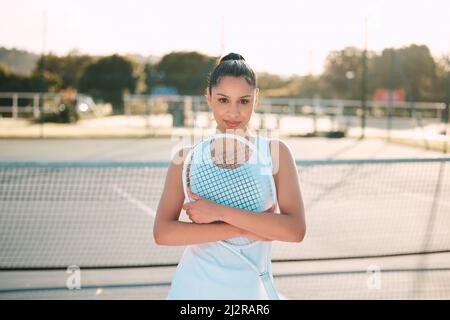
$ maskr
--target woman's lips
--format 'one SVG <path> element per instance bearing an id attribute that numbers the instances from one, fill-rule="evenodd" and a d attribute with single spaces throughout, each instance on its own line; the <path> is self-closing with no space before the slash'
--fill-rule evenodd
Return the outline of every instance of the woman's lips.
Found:
<path id="1" fill-rule="evenodd" d="M 235 127 L 239 126 L 241 122 L 239 121 L 230 121 L 224 120 L 224 122 L 225 122 L 227 126 L 231 127 Z"/>

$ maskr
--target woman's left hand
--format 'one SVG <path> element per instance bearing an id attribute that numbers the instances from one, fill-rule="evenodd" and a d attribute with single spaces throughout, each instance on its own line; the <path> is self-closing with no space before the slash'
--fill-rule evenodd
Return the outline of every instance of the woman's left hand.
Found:
<path id="1" fill-rule="evenodd" d="M 216 203 L 195 194 L 188 190 L 189 197 L 196 201 L 184 204 L 183 208 L 186 212 L 192 222 L 197 223 L 211 223 L 216 221 L 220 221 L 220 217 L 218 213 L 219 209 L 220 209 L 220 205 Z"/>

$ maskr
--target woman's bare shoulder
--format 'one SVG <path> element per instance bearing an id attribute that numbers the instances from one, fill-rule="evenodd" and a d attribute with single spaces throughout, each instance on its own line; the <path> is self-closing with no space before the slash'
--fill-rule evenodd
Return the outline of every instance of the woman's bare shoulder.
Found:
<path id="1" fill-rule="evenodd" d="M 277 174 L 280 168 L 286 168 L 286 166 L 291 166 L 296 163 L 293 158 L 293 155 L 290 148 L 287 143 L 280 139 L 271 139 L 269 143 L 271 155 L 273 166 L 273 170 L 274 174 Z"/>
<path id="2" fill-rule="evenodd" d="M 289 154 L 291 152 L 290 148 L 287 143 L 282 140 L 277 138 L 272 138 L 274 139 L 269 139 L 269 144 L 272 152 L 272 150 L 274 150 L 279 149 L 280 151 L 281 152 Z"/>

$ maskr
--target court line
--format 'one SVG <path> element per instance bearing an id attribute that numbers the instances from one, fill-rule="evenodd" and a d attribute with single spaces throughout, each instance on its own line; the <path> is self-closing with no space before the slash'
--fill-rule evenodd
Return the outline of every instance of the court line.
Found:
<path id="1" fill-rule="evenodd" d="M 0 289 L 0 294 L 19 292 L 52 291 L 61 291 L 76 292 L 80 292 L 84 290 L 101 289 L 108 289 L 131 288 L 154 287 L 166 286 L 170 286 L 171 282 L 157 282 L 153 283 L 134 283 L 126 284 L 104 285 L 87 285 L 85 286 L 81 285 L 79 289 L 75 289 L 71 290 L 64 286 L 58 287 L 38 287 L 18 288 L 14 288 Z"/>
<path id="2" fill-rule="evenodd" d="M 354 270 L 352 271 L 337 271 L 321 272 L 299 273 L 273 274 L 274 278 L 279 278 L 300 277 L 321 276 L 344 275 L 367 274 L 373 274 L 365 270 Z M 379 274 L 388 273 L 409 272 L 414 273 L 418 272 L 422 273 L 427 272 L 449 272 L 450 268 L 441 267 L 443 268 L 409 268 L 387 269 L 381 269 Z"/>
<path id="3" fill-rule="evenodd" d="M 156 282 L 152 283 L 140 283 L 100 285 L 91 285 L 81 286 L 79 290 L 71 290 L 64 286 L 58 287 L 39 287 L 17 288 L 12 288 L 0 289 L 0 294 L 19 292 L 48 291 L 72 291 L 74 292 L 92 289 L 108 289 L 131 288 L 153 287 L 170 286 L 171 282 Z M 276 279 L 298 277 L 327 276 L 369 274 L 371 273 L 366 270 L 351 270 L 347 271 L 336 271 L 322 272 L 300 273 L 289 273 L 275 274 L 272 276 Z M 450 271 L 450 268 L 441 267 L 443 268 L 409 268 L 387 269 L 380 269 L 381 274 L 385 273 L 412 272 L 446 272 Z"/>
<path id="4" fill-rule="evenodd" d="M 115 192 L 128 201 L 133 204 L 144 212 L 148 215 L 154 218 L 156 214 L 155 210 L 146 205 L 141 201 L 135 198 L 125 191 L 116 185 L 113 185 L 112 188 L 113 188 Z"/>

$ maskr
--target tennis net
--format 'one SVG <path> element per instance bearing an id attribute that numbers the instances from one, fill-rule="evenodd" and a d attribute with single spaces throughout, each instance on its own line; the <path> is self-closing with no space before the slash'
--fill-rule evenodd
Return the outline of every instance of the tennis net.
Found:
<path id="1" fill-rule="evenodd" d="M 101 268 L 159 266 L 175 266 L 184 248 L 155 245 L 152 233 L 154 218 L 169 163 L 165 162 L 1 162 L 0 170 L 0 270 L 65 269 L 72 264 L 84 268 Z M 286 243 L 274 241 L 272 261 L 314 261 L 344 259 L 355 259 L 450 252 L 450 158 L 430 158 L 425 159 L 315 160 L 296 161 L 306 213 L 307 235 L 302 243 Z"/>

